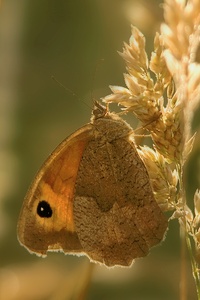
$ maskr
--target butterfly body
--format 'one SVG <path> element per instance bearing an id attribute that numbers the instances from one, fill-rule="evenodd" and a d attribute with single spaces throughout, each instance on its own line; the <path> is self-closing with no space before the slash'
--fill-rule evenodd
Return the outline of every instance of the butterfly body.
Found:
<path id="1" fill-rule="evenodd" d="M 66 253 L 85 254 L 92 260 L 111 266 L 117 265 L 130 266 L 134 258 L 145 256 L 151 247 L 157 244 L 162 240 L 167 227 L 167 221 L 154 198 L 146 168 L 137 151 L 133 138 L 133 129 L 119 117 L 106 111 L 106 109 L 98 105 L 93 115 L 91 123 L 84 126 L 61 143 L 54 151 L 44 164 L 35 179 L 26 196 L 19 220 L 18 227 L 18 236 L 21 243 L 32 252 L 43 255 L 49 250 L 61 250 Z"/>

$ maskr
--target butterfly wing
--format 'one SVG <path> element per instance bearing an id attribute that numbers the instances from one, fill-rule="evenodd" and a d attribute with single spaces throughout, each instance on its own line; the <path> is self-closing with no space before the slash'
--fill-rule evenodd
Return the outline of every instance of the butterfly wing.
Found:
<path id="1" fill-rule="evenodd" d="M 21 244 L 25 246 L 31 252 L 35 252 L 40 255 L 45 255 L 48 250 L 64 249 L 69 252 L 81 252 L 82 248 L 75 229 L 73 211 L 74 188 L 81 158 L 85 148 L 92 135 L 92 126 L 89 124 L 77 131 L 59 145 L 50 156 L 41 168 L 31 186 L 25 198 L 18 223 L 18 238 Z"/>
<path id="2" fill-rule="evenodd" d="M 130 266 L 134 258 L 145 256 L 151 247 L 159 243 L 162 239 L 167 227 L 167 223 L 165 217 L 156 202 L 153 195 L 148 174 L 145 166 L 138 154 L 134 144 L 130 139 L 130 129 L 126 124 L 112 120 L 101 119 L 96 124 L 97 132 L 93 135 L 93 139 L 88 144 L 81 161 L 77 178 L 76 183 L 74 205 L 74 215 L 77 234 L 85 252 L 92 259 L 110 266 L 119 265 Z"/>

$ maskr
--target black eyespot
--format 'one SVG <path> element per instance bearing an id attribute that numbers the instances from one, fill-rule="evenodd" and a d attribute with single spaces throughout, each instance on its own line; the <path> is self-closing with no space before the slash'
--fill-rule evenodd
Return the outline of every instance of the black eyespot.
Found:
<path id="1" fill-rule="evenodd" d="M 53 213 L 51 208 L 48 202 L 44 200 L 43 200 L 41 201 L 40 201 L 37 207 L 37 214 L 42 218 L 49 218 L 51 217 Z"/>

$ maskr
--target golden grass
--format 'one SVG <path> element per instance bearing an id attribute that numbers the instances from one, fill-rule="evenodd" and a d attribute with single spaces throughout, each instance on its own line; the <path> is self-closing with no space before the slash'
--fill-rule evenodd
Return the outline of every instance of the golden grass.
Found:
<path id="1" fill-rule="evenodd" d="M 153 141 L 153 149 L 146 146 L 140 148 L 139 153 L 147 167 L 156 199 L 163 211 L 170 210 L 174 211 L 170 219 L 178 218 L 180 226 L 181 237 L 186 242 L 191 259 L 193 274 L 196 283 L 198 298 L 200 300 L 200 278 L 199 263 L 197 258 L 200 254 L 200 192 L 197 190 L 194 196 L 194 212 L 190 209 L 185 195 L 184 166 L 192 149 L 195 137 L 191 132 L 191 124 L 194 113 L 200 102 L 200 66 L 199 62 L 200 42 L 200 0 L 165 0 L 163 5 L 164 11 L 164 22 L 161 26 L 160 33 L 156 33 L 154 41 L 154 50 L 149 60 L 145 48 L 145 37 L 137 28 L 132 26 L 132 31 L 129 44 L 125 43 L 121 55 L 126 64 L 127 72 L 124 76 L 126 87 L 111 86 L 112 94 L 103 98 L 106 103 L 116 103 L 121 106 L 123 110 L 131 112 L 138 118 L 149 132 Z M 184 299 L 184 293 L 182 292 L 182 299 Z"/>

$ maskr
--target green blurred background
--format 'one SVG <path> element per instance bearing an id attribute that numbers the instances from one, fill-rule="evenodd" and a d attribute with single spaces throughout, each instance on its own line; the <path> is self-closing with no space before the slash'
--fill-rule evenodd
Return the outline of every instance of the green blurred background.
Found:
<path id="1" fill-rule="evenodd" d="M 89 0 L 42 0 L 20 0 L 16 1 L 9 0 L 1 2 L 0 15 L 0 117 L 0 223 L 0 300 L 14 300 L 81 299 L 77 294 L 87 277 L 88 259 L 83 257 L 67 256 L 52 252 L 44 259 L 31 255 L 18 243 L 16 235 L 16 224 L 25 193 L 36 172 L 48 155 L 64 138 L 89 121 L 92 107 L 92 97 L 98 98 L 110 94 L 109 85 L 123 85 L 124 64 L 117 52 L 122 50 L 123 41 L 128 42 L 131 23 L 137 26 L 146 35 L 148 54 L 152 49 L 153 37 L 162 20 L 161 1 Z M 131 268 L 115 268 L 110 270 L 102 266 L 95 266 L 88 292 L 87 299 L 103 299 L 172 300 L 179 299 L 180 267 L 180 249 L 179 228 L 176 220 L 170 224 L 166 239 L 161 245 L 153 249 L 148 257 L 137 260 Z M 191 195 L 197 187 L 199 180 L 195 174 L 199 169 L 198 154 L 193 156 L 187 172 L 189 196 L 192 200 Z M 187 282 L 189 299 L 196 299 L 189 263 L 187 268 Z M 72 90 L 77 96 L 72 95 L 51 79 L 52 75 L 68 89 Z M 136 123 L 131 119 L 133 128 Z M 105 60 L 99 64 L 101 59 Z"/>

